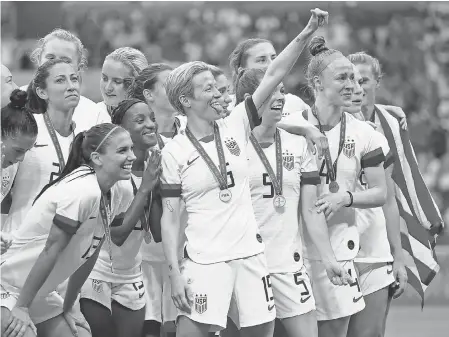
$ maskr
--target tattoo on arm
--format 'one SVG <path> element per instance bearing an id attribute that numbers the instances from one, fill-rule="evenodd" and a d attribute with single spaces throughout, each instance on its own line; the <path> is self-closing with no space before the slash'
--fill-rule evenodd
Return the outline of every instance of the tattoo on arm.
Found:
<path id="1" fill-rule="evenodd" d="M 173 212 L 174 210 L 172 206 L 171 205 L 169 200 L 166 200 L 166 206 L 170 212 Z"/>

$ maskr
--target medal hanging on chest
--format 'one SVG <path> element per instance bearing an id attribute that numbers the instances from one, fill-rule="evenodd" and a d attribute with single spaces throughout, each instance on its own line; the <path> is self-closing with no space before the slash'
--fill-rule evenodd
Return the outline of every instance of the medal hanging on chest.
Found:
<path id="1" fill-rule="evenodd" d="M 203 147 L 191 132 L 187 126 L 185 130 L 186 135 L 192 143 L 209 168 L 211 172 L 217 181 L 219 185 L 220 190 L 218 196 L 222 202 L 227 203 L 232 200 L 232 195 L 231 191 L 227 188 L 227 178 L 226 161 L 218 125 L 214 122 L 214 133 L 216 148 L 218 156 L 219 161 L 219 165 L 220 171 L 215 165 L 212 160 Z"/>
<path id="2" fill-rule="evenodd" d="M 286 203 L 286 199 L 283 195 L 283 182 L 282 147 L 280 133 L 278 129 L 276 129 L 275 139 L 276 155 L 276 175 L 271 165 L 262 148 L 253 134 L 250 135 L 250 140 L 253 145 L 255 150 L 262 162 L 272 182 L 275 191 L 275 195 L 273 199 L 273 204 L 276 209 L 280 209 L 285 207 Z"/>
<path id="3" fill-rule="evenodd" d="M 108 251 L 110 260 L 110 264 L 111 272 L 114 273 L 113 264 L 112 247 L 112 243 L 110 227 L 112 214 L 111 213 L 110 205 L 107 197 L 103 195 L 100 201 L 100 214 L 102 219 L 105 236 L 108 246 Z"/>
<path id="4" fill-rule="evenodd" d="M 324 152 L 325 161 L 327 169 L 327 173 L 330 180 L 329 187 L 329 191 L 332 193 L 336 193 L 339 191 L 340 187 L 337 181 L 336 182 L 337 176 L 337 166 L 338 160 L 343 149 L 345 140 L 346 120 L 345 112 L 341 116 L 340 131 L 340 135 L 338 152 L 337 157 L 333 164 L 332 160 L 329 147 Z M 325 134 L 322 127 L 317 114 L 315 105 L 312 108 L 312 113 L 317 120 L 319 129 L 321 133 Z"/>

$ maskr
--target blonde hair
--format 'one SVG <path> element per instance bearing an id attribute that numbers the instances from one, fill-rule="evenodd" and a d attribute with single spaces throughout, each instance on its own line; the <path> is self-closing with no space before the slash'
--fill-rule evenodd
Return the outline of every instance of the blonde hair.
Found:
<path id="1" fill-rule="evenodd" d="M 193 97 L 194 93 L 194 89 L 192 81 L 194 76 L 198 74 L 206 71 L 210 71 L 210 66 L 204 62 L 200 61 L 195 61 L 193 62 L 189 62 L 181 65 L 170 72 L 165 83 L 165 88 L 167 95 L 169 101 L 174 108 L 180 113 L 185 114 L 184 108 L 180 100 L 181 96 Z"/>
<path id="2" fill-rule="evenodd" d="M 148 67 L 148 62 L 144 54 L 140 51 L 134 48 L 128 47 L 122 47 L 115 50 L 106 56 L 105 60 L 110 59 L 120 62 L 127 67 L 128 67 L 131 72 L 131 76 L 134 78 L 138 76 L 142 70 Z"/>
<path id="3" fill-rule="evenodd" d="M 30 56 L 31 61 L 38 65 L 39 65 L 42 55 L 44 49 L 47 43 L 52 39 L 58 39 L 74 43 L 76 47 L 77 51 L 78 59 L 78 70 L 86 70 L 88 62 L 87 57 L 88 52 L 84 46 L 79 38 L 74 34 L 69 31 L 59 28 L 57 28 L 43 38 L 39 39 L 36 47 L 33 51 Z"/>
<path id="4" fill-rule="evenodd" d="M 381 69 L 380 63 L 379 63 L 378 59 L 364 52 L 356 52 L 358 53 L 351 54 L 347 57 L 351 63 L 356 64 L 354 65 L 361 64 L 366 64 L 370 65 L 373 73 L 377 81 L 380 81 L 383 76 Z"/>

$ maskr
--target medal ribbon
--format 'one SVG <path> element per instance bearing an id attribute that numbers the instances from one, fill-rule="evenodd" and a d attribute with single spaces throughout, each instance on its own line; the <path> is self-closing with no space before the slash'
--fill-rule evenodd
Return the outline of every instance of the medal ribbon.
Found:
<path id="1" fill-rule="evenodd" d="M 159 148 L 161 151 L 165 146 L 165 144 L 161 137 L 160 133 L 158 132 L 156 132 L 156 136 Z M 174 120 L 175 131 L 172 138 L 177 135 L 180 128 L 181 127 L 180 122 L 176 117 Z"/>
<path id="2" fill-rule="evenodd" d="M 185 130 L 186 135 L 192 143 L 209 168 L 211 172 L 214 176 L 218 183 L 221 190 L 227 190 L 227 174 L 225 157 L 218 126 L 214 121 L 214 133 L 215 141 L 219 162 L 220 172 L 203 147 L 191 132 L 187 126 Z"/>
<path id="3" fill-rule="evenodd" d="M 283 178 L 282 159 L 282 147 L 281 142 L 280 133 L 278 129 L 276 129 L 275 139 L 276 153 L 276 175 L 273 170 L 273 169 L 268 160 L 263 150 L 252 132 L 249 138 L 257 153 L 269 175 L 274 187 L 276 195 L 282 195 Z"/>
<path id="4" fill-rule="evenodd" d="M 332 182 L 336 181 L 337 175 L 337 164 L 338 160 L 343 148 L 345 140 L 346 122 L 346 118 L 345 113 L 342 113 L 341 118 L 339 148 L 337 157 L 334 163 L 332 165 L 332 159 L 330 153 L 330 149 L 328 148 L 325 150 L 324 155 L 329 177 Z M 321 133 L 325 134 L 317 114 L 315 105 L 312 108 L 312 112 L 314 116 L 318 121 L 319 129 Z"/>
<path id="5" fill-rule="evenodd" d="M 100 201 L 100 213 L 102 220 L 106 238 L 108 245 L 108 251 L 110 260 L 111 268 L 111 272 L 113 272 L 113 265 L 112 248 L 112 244 L 110 226 L 111 219 L 110 218 L 110 210 L 105 199 L 107 199 L 103 194 Z"/>
<path id="6" fill-rule="evenodd" d="M 56 132 L 50 119 L 47 112 L 43 114 L 44 121 L 51 138 L 53 144 L 55 148 L 57 154 L 60 170 L 59 168 L 59 173 L 61 173 L 65 166 L 65 163 L 61 147 L 57 137 Z"/>
<path id="7" fill-rule="evenodd" d="M 144 211 L 142 216 L 140 217 L 140 221 L 143 228 L 146 232 L 150 232 L 149 223 L 149 215 L 150 209 L 152 202 L 152 197 L 153 193 L 151 191 L 149 197 L 147 197 L 146 204 L 143 211 Z M 138 190 L 138 189 L 132 177 L 131 176 L 131 181 L 133 189 L 134 195 L 136 195 Z"/>

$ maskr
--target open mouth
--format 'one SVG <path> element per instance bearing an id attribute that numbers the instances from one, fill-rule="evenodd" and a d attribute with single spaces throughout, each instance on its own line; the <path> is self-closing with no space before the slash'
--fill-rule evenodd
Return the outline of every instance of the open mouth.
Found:
<path id="1" fill-rule="evenodd" d="M 131 172 L 132 170 L 132 164 L 126 164 L 122 166 L 122 170 L 123 169 L 126 171 Z"/>
<path id="2" fill-rule="evenodd" d="M 223 111 L 223 106 L 218 102 L 213 102 L 215 103 L 211 103 L 210 106 L 219 114 L 221 114 Z"/>

